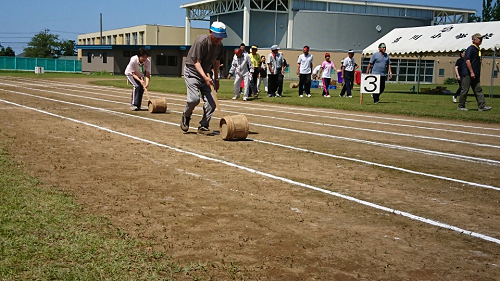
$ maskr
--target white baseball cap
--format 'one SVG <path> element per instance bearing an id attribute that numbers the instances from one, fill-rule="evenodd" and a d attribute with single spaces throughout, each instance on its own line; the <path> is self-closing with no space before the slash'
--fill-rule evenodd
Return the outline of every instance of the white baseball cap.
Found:
<path id="1" fill-rule="evenodd" d="M 214 37 L 219 38 L 226 38 L 227 36 L 226 29 L 226 25 L 221 22 L 217 21 L 216 21 L 214 22 L 213 22 L 210 28 Z"/>

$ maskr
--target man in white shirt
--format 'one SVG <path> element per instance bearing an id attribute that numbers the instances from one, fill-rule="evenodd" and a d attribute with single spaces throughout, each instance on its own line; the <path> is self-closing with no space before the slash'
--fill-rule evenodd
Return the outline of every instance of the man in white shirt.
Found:
<path id="1" fill-rule="evenodd" d="M 125 73 L 126 77 L 133 87 L 131 102 L 131 110 L 135 111 L 139 111 L 141 108 L 141 104 L 143 96 L 144 90 L 148 88 L 150 79 L 151 67 L 151 62 L 148 58 L 149 55 L 147 50 L 144 48 L 139 48 L 139 54 L 132 56 L 126 68 Z"/>
<path id="2" fill-rule="evenodd" d="M 297 66 L 297 76 L 299 76 L 299 97 L 303 97 L 303 93 L 305 89 L 307 97 L 311 97 L 310 93 L 311 81 L 311 75 L 313 64 L 313 56 L 309 52 L 309 46 L 304 46 L 303 50 L 303 54 L 298 57 Z"/>
<path id="3" fill-rule="evenodd" d="M 355 63 L 354 56 L 354 52 L 352 49 L 348 51 L 348 57 L 346 57 L 343 61 L 341 78 L 343 79 L 344 83 L 343 87 L 339 96 L 342 98 L 347 91 L 347 96 L 348 98 L 352 98 L 352 91 L 354 83 L 354 73 L 355 69 L 359 66 Z"/>
<path id="4" fill-rule="evenodd" d="M 278 45 L 272 45 L 271 48 L 271 52 L 268 56 L 267 62 L 268 66 L 268 90 L 267 97 L 273 97 L 277 96 L 280 97 L 281 95 L 280 93 L 276 94 L 279 86 L 279 82 L 280 75 L 284 75 L 284 59 L 279 51 L 280 49 Z"/>

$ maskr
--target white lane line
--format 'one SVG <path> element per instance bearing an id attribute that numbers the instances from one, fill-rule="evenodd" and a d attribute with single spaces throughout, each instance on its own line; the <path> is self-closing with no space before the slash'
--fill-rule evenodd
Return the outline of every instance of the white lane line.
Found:
<path id="1" fill-rule="evenodd" d="M 316 112 L 339 115 L 347 115 L 365 118 L 382 119 L 390 120 L 392 123 L 384 122 L 380 122 L 369 120 L 364 120 L 340 117 L 335 117 L 336 120 L 340 120 L 365 123 L 392 126 L 406 127 L 427 130 L 443 131 L 462 134 L 479 135 L 500 138 L 500 135 L 489 134 L 473 132 L 461 131 L 438 128 L 426 127 L 404 124 L 399 124 L 393 123 L 394 121 L 411 122 L 420 123 L 443 126 L 448 126 L 464 128 L 470 128 L 478 130 L 489 130 L 500 131 L 500 128 L 495 128 L 474 126 L 450 124 L 446 123 L 398 118 L 392 118 L 358 114 L 344 113 L 333 112 L 322 109 L 316 110 Z M 269 111 L 287 114 L 313 117 L 330 118 L 322 115 L 310 114 L 306 114 L 297 112 L 283 111 L 276 111 L 276 109 L 289 110 L 290 108 L 268 105 L 263 103 L 259 104 L 259 108 L 249 107 L 249 103 L 245 103 L 245 106 L 240 105 L 236 105 L 232 102 L 224 105 L 227 106 L 262 111 Z M 182 99 L 178 99 L 178 95 L 166 94 L 162 94 L 174 100 L 183 101 Z M 305 111 L 310 112 L 312 109 L 294 108 L 295 111 Z M 74 84 L 60 84 L 63 85 L 69 85 L 73 87 L 82 87 L 82 85 Z M 106 86 L 91 86 L 98 89 Z M 111 90 L 116 90 L 116 88 L 105 88 Z M 262 107 L 267 107 L 272 109 L 266 109 Z M 172 96 L 176 96 L 175 100 Z"/>
<path id="2" fill-rule="evenodd" d="M 252 123 L 252 126 L 258 126 L 265 127 L 277 130 L 283 130 L 298 133 L 343 140 L 351 142 L 355 142 L 370 145 L 388 148 L 401 150 L 409 152 L 418 153 L 435 156 L 445 157 L 454 159 L 458 160 L 476 162 L 481 162 L 492 165 L 499 165 L 500 161 L 489 159 L 475 157 L 442 152 L 429 150 L 410 147 L 376 142 L 332 135 L 299 130 L 273 126 L 255 123 Z M 25 88 L 27 89 L 58 94 L 61 95 L 93 100 L 101 101 L 124 104 L 120 102 L 114 101 L 110 101 L 103 99 L 96 98 L 63 93 L 53 91 L 31 88 Z M 3 91 L 10 92 L 20 94 L 24 94 L 24 93 L 8 90 Z"/>
<path id="3" fill-rule="evenodd" d="M 394 132 L 363 128 L 338 125 L 325 123 L 321 123 L 309 121 L 295 120 L 291 120 L 286 118 L 271 116 L 265 116 L 256 114 L 246 113 L 244 115 L 253 116 L 260 117 L 260 118 L 264 117 L 270 119 L 289 121 L 293 121 L 299 123 L 311 124 L 313 125 L 331 127 L 340 128 L 350 130 L 355 130 L 386 134 L 401 136 L 405 137 L 427 139 L 432 140 L 443 141 L 449 143 L 456 143 L 465 144 L 473 146 L 486 147 L 500 149 L 500 145 L 496 145 L 464 141 L 459 140 L 442 138 L 411 134 Z M 125 98 L 125 97 L 106 94 L 98 93 L 92 93 L 95 95 L 107 96 L 111 97 L 120 98 Z M 41 91 L 46 91 L 41 89 L 22 87 L 27 89 Z M 169 105 L 173 105 L 183 107 L 184 105 L 175 104 L 169 103 Z M 225 110 L 225 112 L 234 113 L 241 113 L 233 111 Z M 84 92 L 84 91 L 69 89 L 67 90 L 79 92 Z M 153 95 L 150 96 L 154 97 Z"/>
<path id="4" fill-rule="evenodd" d="M 466 181 L 458 179 L 441 176 L 407 169 L 394 166 L 377 163 L 354 158 L 347 157 L 316 151 L 271 142 L 252 139 L 254 141 L 266 144 L 278 146 L 299 151 L 313 153 L 324 156 L 370 165 L 399 171 L 438 179 L 463 184 L 500 191 L 500 187 Z M 30 94 L 18 92 L 18 94 L 47 100 L 91 109 L 100 111 L 116 115 L 138 118 L 144 120 L 165 124 L 172 125 L 177 127 L 179 124 L 161 120 L 144 117 L 100 108 L 96 108 L 91 106 L 79 104 L 71 102 L 58 100 L 50 98 L 37 96 Z"/>
<path id="5" fill-rule="evenodd" d="M 154 145 L 172 150 L 176 152 L 196 157 L 200 159 L 206 160 L 226 165 L 230 167 L 238 169 L 269 178 L 293 185 L 302 187 L 347 200 L 383 211 L 405 217 L 410 219 L 453 231 L 500 245 L 500 239 L 464 229 L 448 224 L 412 214 L 380 205 L 328 190 L 282 177 L 260 171 L 227 161 L 209 157 L 196 153 L 184 150 L 149 140 L 124 133 L 83 121 L 59 115 L 42 110 L 30 107 L 0 99 L 1 102 L 17 106 L 55 117 L 84 125 L 97 129 Z"/>
<path id="6" fill-rule="evenodd" d="M 327 127 L 332 127 L 346 129 L 364 131 L 378 133 L 394 135 L 408 137 L 413 138 L 417 138 L 433 140 L 442 141 L 449 143 L 458 143 L 482 147 L 486 147 L 500 149 L 500 145 L 495 145 L 480 143 L 457 140 L 419 135 L 405 133 L 401 133 L 371 129 L 345 126 L 332 124 L 315 122 L 309 121 L 296 120 L 292 120 L 285 118 L 270 116 L 265 116 L 265 118 L 277 120 L 292 121 L 299 123 L 303 123 Z M 253 114 L 249 113 L 245 113 L 245 115 L 249 116 L 264 117 L 261 115 Z M 240 112 L 225 110 L 224 112 L 240 114 Z"/>

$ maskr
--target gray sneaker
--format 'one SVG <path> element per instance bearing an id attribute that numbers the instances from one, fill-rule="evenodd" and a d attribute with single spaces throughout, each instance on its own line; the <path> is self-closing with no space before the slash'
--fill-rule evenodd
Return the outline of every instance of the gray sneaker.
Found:
<path id="1" fill-rule="evenodd" d="M 464 107 L 458 107 L 458 109 L 456 110 L 463 111 L 468 111 L 468 109 Z"/>
<path id="2" fill-rule="evenodd" d="M 139 111 L 140 109 L 136 106 L 131 106 L 131 110 L 134 111 Z"/>
<path id="3" fill-rule="evenodd" d="M 186 132 L 189 130 L 190 117 L 188 117 L 183 114 L 182 117 L 180 126 L 183 131 Z"/>
<path id="4" fill-rule="evenodd" d="M 478 108 L 479 111 L 487 111 L 492 109 L 492 107 L 490 106 L 485 106 L 482 108 Z"/>

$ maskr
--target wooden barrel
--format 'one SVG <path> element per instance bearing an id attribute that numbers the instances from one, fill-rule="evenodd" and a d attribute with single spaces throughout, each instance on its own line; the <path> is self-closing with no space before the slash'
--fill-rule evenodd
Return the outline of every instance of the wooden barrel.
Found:
<path id="1" fill-rule="evenodd" d="M 148 109 L 150 113 L 165 113 L 167 109 L 167 103 L 166 98 L 160 98 L 158 99 L 153 99 L 148 101 Z"/>
<path id="2" fill-rule="evenodd" d="M 293 82 L 289 84 L 291 85 L 288 87 L 293 88 L 298 88 L 298 83 Z"/>
<path id="3" fill-rule="evenodd" d="M 220 121 L 220 134 L 224 140 L 241 139 L 246 139 L 249 133 L 249 126 L 248 121 L 245 115 L 239 114 L 241 115 L 229 116 L 224 116 Z"/>

